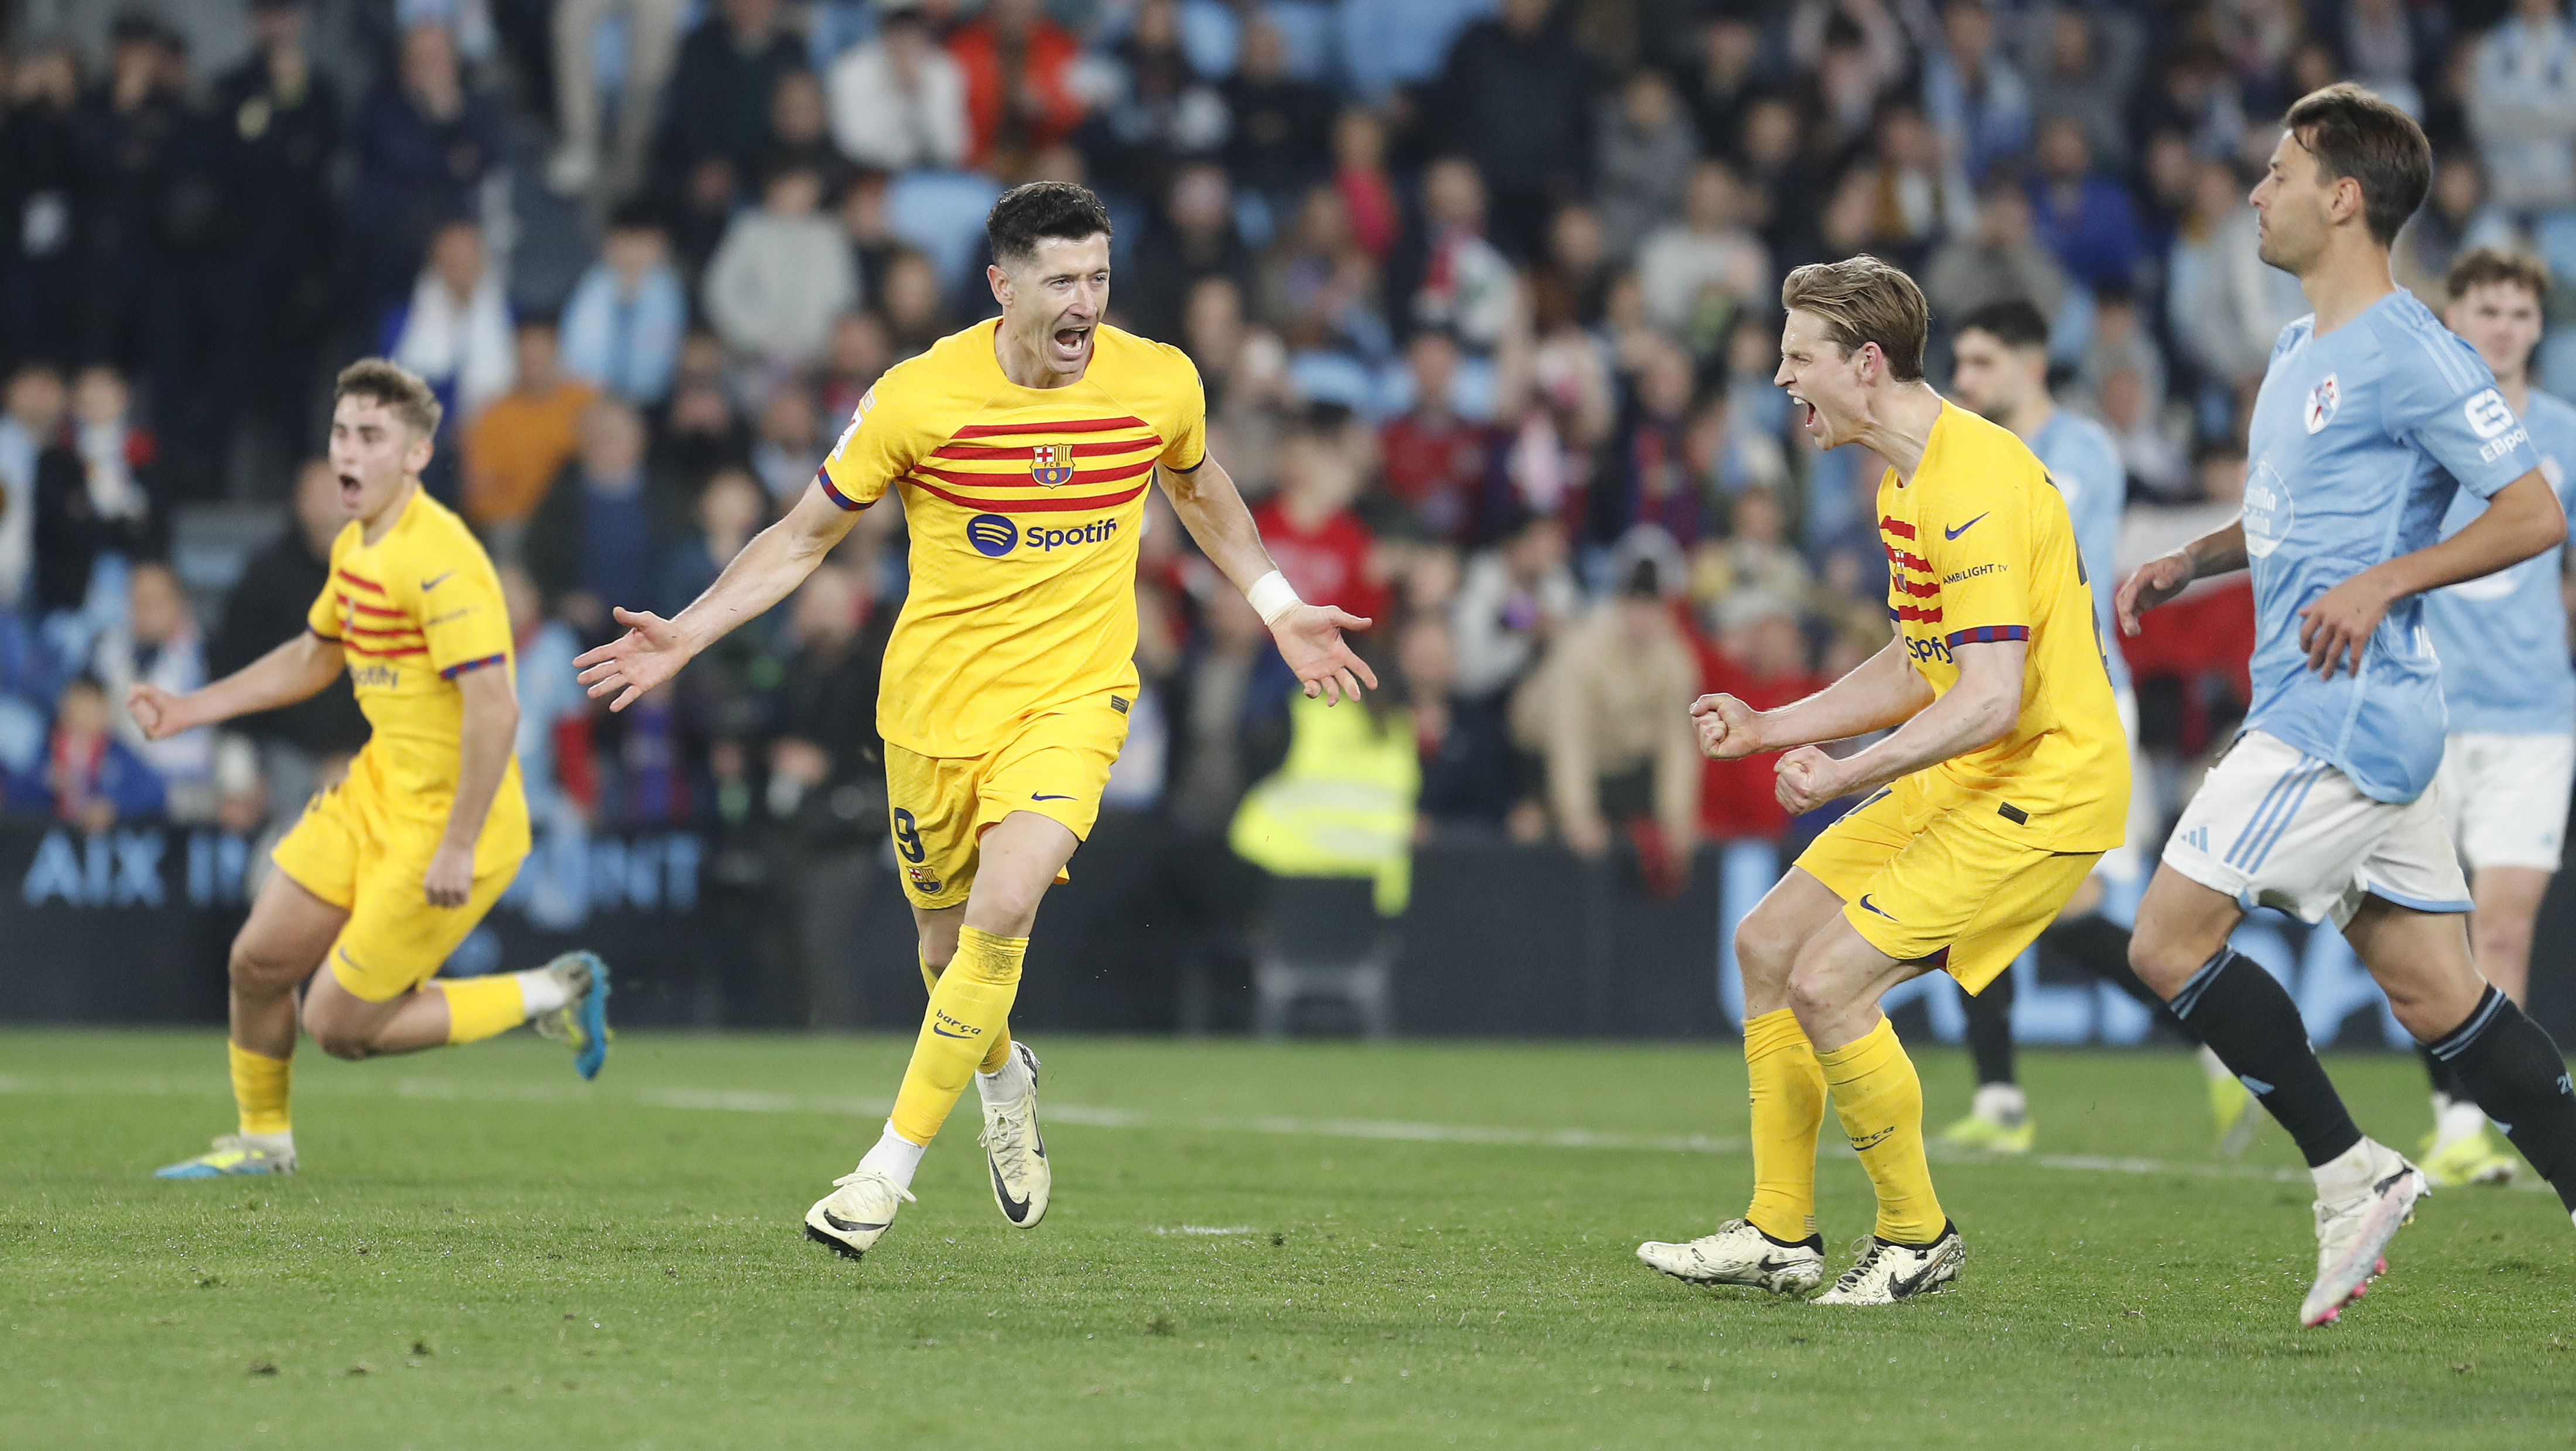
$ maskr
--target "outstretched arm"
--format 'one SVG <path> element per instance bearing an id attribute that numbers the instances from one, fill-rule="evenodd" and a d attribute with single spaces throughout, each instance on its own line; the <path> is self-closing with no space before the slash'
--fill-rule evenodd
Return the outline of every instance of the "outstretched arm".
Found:
<path id="1" fill-rule="evenodd" d="M 1784 808 L 1799 814 L 1840 796 L 1868 790 L 1937 763 L 1988 746 L 2012 730 L 2020 710 L 2027 641 L 2011 640 L 1950 646 L 1960 677 L 1951 689 L 1912 715 L 1902 726 L 1867 749 L 1838 760 L 1810 746 L 1791 751 L 1778 764 L 1775 791 Z"/>
<path id="2" fill-rule="evenodd" d="M 1734 759 L 1754 753 L 1844 739 L 1882 729 L 1910 719 L 1933 701 L 1932 689 L 1907 659 L 1905 637 L 1900 634 L 1878 653 L 1818 693 L 1770 711 L 1756 711 L 1731 694 L 1701 696 L 1690 708 L 1703 753 L 1715 759 Z"/>
<path id="3" fill-rule="evenodd" d="M 610 707 L 615 712 L 675 675 L 690 658 L 745 621 L 764 612 L 795 590 L 854 525 L 856 513 L 836 505 L 817 484 L 809 486 L 789 514 L 754 537 L 697 599 L 671 619 L 619 607 L 612 611 L 615 621 L 628 627 L 625 635 L 576 657 L 579 677 L 593 699 L 616 692 Z"/>
<path id="4" fill-rule="evenodd" d="M 2139 618 L 2152 608 L 2172 600 L 2194 581 L 2246 568 L 2248 557 L 2241 515 L 2225 527 L 2194 540 L 2182 548 L 2144 564 L 2121 586 L 2114 603 L 2121 633 L 2134 637 L 2140 633 Z"/>
<path id="5" fill-rule="evenodd" d="M 187 730 L 299 702 L 321 691 L 341 672 L 345 653 L 340 643 L 307 630 L 230 675 L 183 695 L 146 683 L 137 683 L 128 694 L 127 706 L 149 739 L 159 740 Z"/>
<path id="6" fill-rule="evenodd" d="M 1332 703 L 1359 698 L 1362 685 L 1377 688 L 1376 676 L 1341 637 L 1345 629 L 1367 629 L 1373 622 L 1329 606 L 1309 605 L 1297 599 L 1267 553 L 1252 518 L 1230 476 L 1210 456 L 1187 474 L 1165 467 L 1158 471 L 1178 517 L 1207 556 L 1250 600 L 1269 625 L 1283 657 L 1294 670 L 1308 698 L 1320 695 Z"/>
<path id="7" fill-rule="evenodd" d="M 2348 655 L 2352 672 L 2358 676 L 2367 644 L 2388 608 L 2406 596 L 2496 572 L 2557 546 L 2566 537 L 2566 515 L 2544 475 L 2536 469 L 2522 475 L 2490 498 L 2487 508 L 2455 534 L 2428 547 L 2388 560 L 2346 579 L 2300 609 L 2302 647 L 2307 651 L 2309 668 L 2330 679 Z"/>

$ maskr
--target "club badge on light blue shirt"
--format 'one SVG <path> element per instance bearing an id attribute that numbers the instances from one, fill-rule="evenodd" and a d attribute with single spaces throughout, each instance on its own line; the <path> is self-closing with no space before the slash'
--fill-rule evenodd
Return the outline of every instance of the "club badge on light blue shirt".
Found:
<path id="1" fill-rule="evenodd" d="M 2340 405 L 2340 389 L 2337 375 L 2330 373 L 2309 392 L 2305 405 L 2304 420 L 2306 431 L 2312 435 L 2318 433 L 2332 421 Z"/>

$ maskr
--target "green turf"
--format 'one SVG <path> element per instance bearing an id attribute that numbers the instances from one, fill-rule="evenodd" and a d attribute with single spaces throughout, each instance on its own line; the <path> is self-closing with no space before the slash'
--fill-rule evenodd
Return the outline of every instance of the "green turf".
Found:
<path id="1" fill-rule="evenodd" d="M 17 1446 L 1057 1447 L 1154 1446 L 2564 1446 L 2576 1443 L 2576 1235 L 2545 1192 L 2446 1192 L 2396 1242 L 2393 1273 L 2337 1328 L 2303 1333 L 2293 1320 L 2313 1259 L 2306 1189 L 2277 1130 L 2233 1167 L 2211 1161 L 2197 1070 L 2178 1054 L 2032 1054 L 2025 1060 L 2045 1153 L 2125 1164 L 1943 1162 L 1936 1177 L 1972 1252 L 1959 1290 L 1916 1306 L 1841 1312 L 1664 1280 L 1632 1259 L 1638 1239 L 1692 1236 L 1743 1205 L 1742 1065 L 1730 1048 L 1295 1046 L 1042 1039 L 1058 1198 L 1041 1229 L 1010 1230 L 993 1208 L 966 1116 L 924 1166 L 917 1203 L 862 1266 L 799 1239 L 799 1215 L 871 1138 L 907 1044 L 889 1039 L 627 1037 L 595 1086 L 526 1034 L 466 1050 L 348 1066 L 307 1052 L 297 1065 L 302 1174 L 288 1180 L 157 1184 L 143 1175 L 230 1124 L 215 1034 L 0 1033 L 0 1445 Z M 2365 1126 L 2410 1144 L 2426 1116 L 2412 1060 L 2368 1056 L 2332 1064 Z M 1822 1215 L 1834 1255 L 1867 1225 L 1867 1183 L 1847 1153 L 1824 1163 Z M 1936 1123 L 1965 1104 L 1961 1060 L 1919 1053 Z M 1484 1140 L 1386 1127 L 1389 1121 L 1493 1130 Z"/>

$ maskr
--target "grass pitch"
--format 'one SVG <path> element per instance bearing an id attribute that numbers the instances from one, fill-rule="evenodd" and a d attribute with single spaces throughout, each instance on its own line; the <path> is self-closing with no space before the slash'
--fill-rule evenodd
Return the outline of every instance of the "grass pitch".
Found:
<path id="1" fill-rule="evenodd" d="M 1039 1039 L 1056 1203 L 1037 1231 L 1007 1228 L 985 1186 L 969 1097 L 889 1239 L 856 1266 L 800 1239 L 800 1213 L 873 1137 L 908 1040 L 626 1036 L 595 1086 L 525 1033 L 475 1048 L 355 1065 L 298 1056 L 298 1177 L 160 1184 L 144 1176 L 231 1123 L 216 1034 L 14 1032 L 0 1050 L 0 1446 L 431 1447 L 1714 1446 L 2564 1446 L 2576 1444 L 2576 1236 L 2548 1193 L 2445 1192 L 2396 1241 L 2392 1274 L 2334 1329 L 2294 1326 L 2314 1255 L 2304 1175 L 2276 1130 L 2234 1165 L 2211 1160 L 2197 1070 L 2179 1054 L 2029 1054 L 2040 1157 L 1942 1163 L 1936 1178 L 1971 1250 L 1960 1288 L 1914 1306 L 1844 1313 L 1662 1279 L 1633 1260 L 1636 1241 L 1701 1234 L 1744 1203 L 1743 1068 L 1730 1047 L 1296 1046 Z M 2332 1063 L 2365 1128 L 2410 1144 L 2427 1116 L 2414 1062 L 2388 1055 Z M 1837 1270 L 1869 1217 L 1866 1179 L 1844 1154 L 1823 1165 L 1821 1214 Z M 1936 1125 L 1964 1108 L 1968 1075 L 1956 1054 L 1918 1052 Z"/>

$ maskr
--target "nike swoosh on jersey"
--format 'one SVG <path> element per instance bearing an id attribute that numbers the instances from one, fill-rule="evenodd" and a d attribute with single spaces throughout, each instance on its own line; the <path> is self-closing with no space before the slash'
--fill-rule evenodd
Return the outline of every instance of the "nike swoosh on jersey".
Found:
<path id="1" fill-rule="evenodd" d="M 1859 899 L 1858 904 L 1865 910 L 1893 921 L 1898 920 L 1872 902 L 1868 893 L 1863 893 Z"/>
<path id="2" fill-rule="evenodd" d="M 1983 519 L 1990 515 L 1991 511 L 1979 515 L 1956 528 L 1944 528 L 1945 539 L 1954 541 Z"/>
<path id="3" fill-rule="evenodd" d="M 431 590 L 453 576 L 456 571 L 450 570 L 423 581 L 420 587 L 424 592 Z"/>
<path id="4" fill-rule="evenodd" d="M 1033 794 L 1030 799 L 1034 801 L 1065 800 L 1076 799 L 1072 796 L 1060 794 Z"/>

